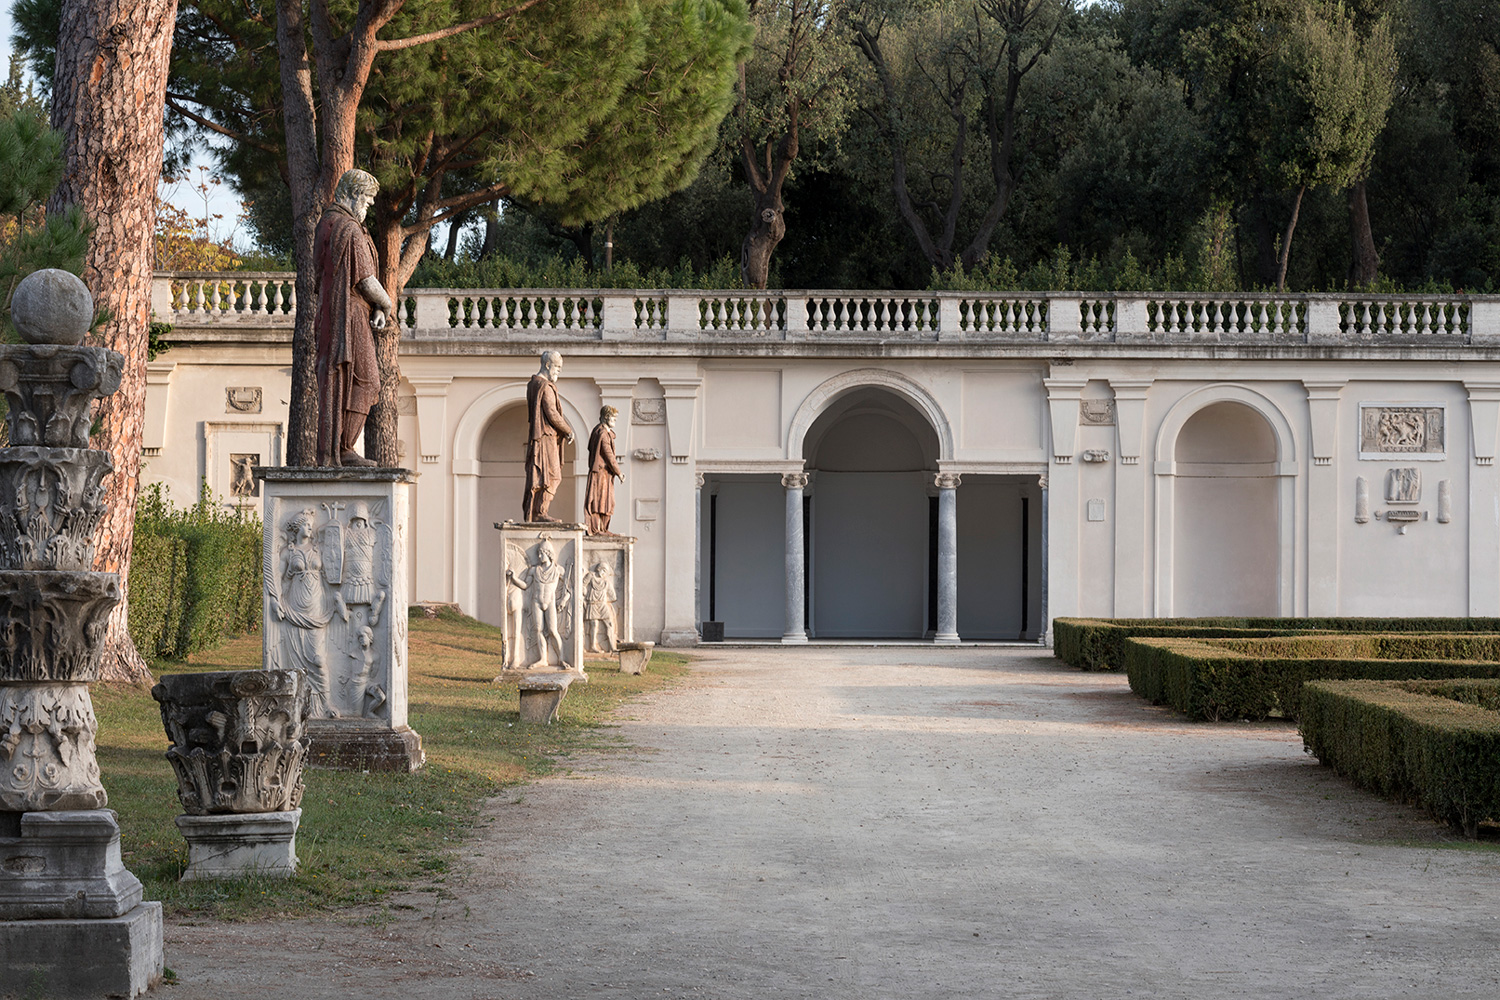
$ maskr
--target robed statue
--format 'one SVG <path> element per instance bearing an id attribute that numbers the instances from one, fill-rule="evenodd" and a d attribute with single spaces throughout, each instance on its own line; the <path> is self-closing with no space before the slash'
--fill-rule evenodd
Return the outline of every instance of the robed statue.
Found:
<path id="1" fill-rule="evenodd" d="M 601 407 L 599 424 L 593 429 L 588 446 L 589 464 L 585 505 L 587 530 L 589 535 L 610 535 L 609 527 L 615 505 L 615 478 L 625 479 L 615 450 L 617 410 L 614 406 Z"/>
<path id="2" fill-rule="evenodd" d="M 548 515 L 548 508 L 562 480 L 563 448 L 574 440 L 574 432 L 562 411 L 555 382 L 562 368 L 562 357 L 557 351 L 542 352 L 540 371 L 532 376 L 527 387 L 527 399 L 529 430 L 525 458 L 525 491 L 523 499 L 523 521 L 550 523 L 560 520 Z"/>
<path id="3" fill-rule="evenodd" d="M 354 448 L 382 384 L 372 329 L 384 329 L 393 310 L 391 299 L 377 278 L 375 246 L 362 224 L 380 186 L 374 177 L 363 170 L 351 169 L 343 174 L 335 188 L 333 203 L 326 208 L 316 228 L 314 256 L 318 302 L 316 317 L 316 370 L 319 409 L 316 462 L 321 466 L 373 466 L 377 463 L 359 455 Z"/>

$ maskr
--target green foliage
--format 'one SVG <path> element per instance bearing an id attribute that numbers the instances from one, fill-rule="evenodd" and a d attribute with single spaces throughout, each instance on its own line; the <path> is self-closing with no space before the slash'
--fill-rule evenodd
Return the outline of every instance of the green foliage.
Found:
<path id="1" fill-rule="evenodd" d="M 409 283 L 410 287 L 437 288 L 672 289 L 718 289 L 734 287 L 738 284 L 738 263 L 726 255 L 705 270 L 696 270 L 689 261 L 683 260 L 674 269 L 656 268 L 643 269 L 628 261 L 617 262 L 611 270 L 589 269 L 580 257 L 565 258 L 559 255 L 537 260 L 520 260 L 507 256 L 496 256 L 481 260 L 466 258 L 451 262 L 438 257 L 424 261 Z"/>
<path id="2" fill-rule="evenodd" d="M 261 616 L 262 538 L 260 522 L 247 508 L 228 509 L 205 488 L 193 506 L 178 510 L 157 483 L 142 489 L 138 503 L 130 586 L 131 602 L 130 625 L 132 637 L 144 656 L 179 657 L 218 646 L 235 635 L 257 629 Z"/>
<path id="3" fill-rule="evenodd" d="M 10 300 L 16 285 L 27 275 L 41 268 L 58 268 L 80 274 L 90 228 L 76 205 L 62 216 L 45 217 L 41 207 L 62 175 L 62 134 L 49 128 L 41 109 L 24 102 L 0 118 L 0 322 L 9 337 Z"/>
<path id="4" fill-rule="evenodd" d="M 1352 680 L 1348 681 L 1312 681 L 1304 688 L 1299 726 L 1306 750 L 1360 786 L 1386 797 L 1415 803 L 1473 839 L 1481 822 L 1500 818 L 1500 680 L 1416 682 Z"/>
<path id="5" fill-rule="evenodd" d="M 1463 637 L 1441 634 L 1430 636 L 1338 636 L 1242 639 L 1129 638 L 1124 644 L 1124 666 L 1134 692 L 1152 702 L 1163 703 L 1194 718 L 1212 721 L 1243 718 L 1262 719 L 1273 714 L 1296 718 L 1300 715 L 1303 682 L 1316 679 L 1418 679 L 1500 677 L 1500 637 Z"/>

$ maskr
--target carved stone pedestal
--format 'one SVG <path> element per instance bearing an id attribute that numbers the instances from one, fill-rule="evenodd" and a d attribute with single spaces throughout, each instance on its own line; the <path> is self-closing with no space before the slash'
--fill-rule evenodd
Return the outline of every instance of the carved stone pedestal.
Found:
<path id="1" fill-rule="evenodd" d="M 500 531 L 503 564 L 499 569 L 504 597 L 504 673 L 495 680 L 518 680 L 524 671 L 582 670 L 584 656 L 582 602 L 585 550 L 583 525 L 571 523 L 538 524 L 507 521 L 494 526 Z"/>
<path id="2" fill-rule="evenodd" d="M 650 641 L 640 643 L 622 643 L 619 648 L 620 673 L 635 675 L 643 674 L 652 656 L 655 644 Z"/>
<path id="3" fill-rule="evenodd" d="M 255 468 L 255 476 L 264 483 L 264 598 L 263 663 L 266 669 L 296 670 L 304 676 L 311 700 L 309 764 L 316 767 L 412 771 L 425 761 L 420 738 L 407 723 L 407 572 L 406 543 L 412 481 L 410 471 L 397 468 Z"/>
<path id="4" fill-rule="evenodd" d="M 175 822 L 189 846 L 189 863 L 181 880 L 234 878 L 252 875 L 277 878 L 291 877 L 296 871 L 295 835 L 300 822 L 301 808 L 288 811 L 207 815 L 179 815 Z"/>

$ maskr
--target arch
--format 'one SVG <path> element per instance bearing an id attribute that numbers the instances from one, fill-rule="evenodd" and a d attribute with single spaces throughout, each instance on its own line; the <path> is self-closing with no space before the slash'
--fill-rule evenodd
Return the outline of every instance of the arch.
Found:
<path id="1" fill-rule="evenodd" d="M 852 391 L 863 388 L 883 388 L 899 396 L 916 408 L 926 419 L 938 437 L 940 461 L 951 461 L 954 456 L 954 441 L 952 428 L 941 407 L 927 389 L 908 377 L 887 369 L 859 369 L 839 374 L 824 381 L 805 397 L 793 416 L 786 441 L 786 459 L 801 462 L 805 437 L 817 419 L 834 401 Z"/>
<path id="2" fill-rule="evenodd" d="M 1162 462 L 1174 466 L 1177 439 L 1184 425 L 1202 409 L 1220 402 L 1236 402 L 1256 410 L 1269 424 L 1277 442 L 1278 475 L 1294 474 L 1297 457 L 1295 438 L 1290 421 L 1276 403 L 1261 393 L 1242 385 L 1227 383 L 1218 383 L 1193 390 L 1175 403 L 1164 418 L 1157 436 L 1155 454 L 1158 472 L 1171 473 L 1171 469 L 1162 469 Z"/>
<path id="3" fill-rule="evenodd" d="M 452 587 L 453 598 L 467 614 L 477 612 L 480 538 L 477 520 L 479 509 L 479 447 L 488 424 L 503 410 L 514 405 L 525 405 L 528 378 L 506 382 L 482 393 L 467 407 L 455 426 L 451 464 L 453 476 L 452 509 L 453 540 Z M 560 384 L 558 396 L 565 415 L 574 429 L 576 440 L 586 441 L 592 424 L 566 395 Z M 575 477 L 587 475 L 587 447 L 576 447 L 572 473 Z"/>
<path id="4" fill-rule="evenodd" d="M 1294 484 L 1298 471 L 1296 438 L 1291 423 L 1279 406 L 1264 394 L 1241 384 L 1219 383 L 1194 389 L 1172 405 L 1163 419 L 1156 436 L 1155 459 L 1155 615 L 1172 616 L 1192 608 L 1177 595 L 1178 534 L 1193 520 L 1197 508 L 1178 510 L 1179 502 L 1193 504 L 1203 500 L 1188 487 L 1204 481 L 1181 476 L 1239 477 L 1275 482 L 1267 499 L 1274 495 L 1275 526 L 1268 526 L 1276 545 L 1274 614 L 1282 616 L 1297 615 L 1299 602 L 1306 602 L 1296 589 L 1299 538 L 1295 527 L 1302 522 L 1298 507 L 1301 501 Z M 1227 402 L 1248 408 L 1263 420 L 1275 443 L 1275 462 L 1255 465 L 1199 466 L 1177 462 L 1178 441 L 1186 424 L 1208 408 Z"/>

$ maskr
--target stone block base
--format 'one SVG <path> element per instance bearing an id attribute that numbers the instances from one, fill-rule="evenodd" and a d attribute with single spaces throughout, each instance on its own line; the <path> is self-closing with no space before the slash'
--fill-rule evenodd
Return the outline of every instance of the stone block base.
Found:
<path id="1" fill-rule="evenodd" d="M 420 735 L 408 727 L 392 728 L 374 720 L 358 719 L 329 719 L 308 721 L 307 732 L 310 744 L 307 760 L 308 767 L 344 770 L 411 772 L 422 766 L 425 756 Z"/>
<path id="2" fill-rule="evenodd" d="M 0 921 L 0 994 L 66 1000 L 73 998 L 136 997 L 159 984 L 164 969 L 162 911 L 160 902 L 146 902 L 115 918 Z"/>
<path id="3" fill-rule="evenodd" d="M 666 629 L 661 633 L 660 644 L 666 647 L 690 647 L 698 645 L 700 641 L 700 636 L 694 627 L 684 629 Z"/>
<path id="4" fill-rule="evenodd" d="M 277 878 L 291 877 L 296 871 L 295 837 L 300 821 L 301 809 L 286 811 L 239 814 L 179 815 L 175 822 L 189 846 L 189 864 L 180 880 L 233 878 L 254 875 Z"/>
<path id="5" fill-rule="evenodd" d="M 47 812 L 0 813 L 0 920 L 21 921 L 81 918 L 100 919 L 118 917 L 131 911 L 142 901 L 142 883 L 123 867 L 116 814 L 109 809 Z"/>
<path id="6" fill-rule="evenodd" d="M 622 643 L 618 648 L 619 660 L 619 668 L 621 673 L 635 675 L 643 674 L 652 656 L 655 644 L 650 642 Z"/>
<path id="7" fill-rule="evenodd" d="M 538 724 L 549 724 L 555 720 L 560 705 L 569 687 L 575 682 L 587 683 L 587 675 L 582 671 L 552 671 L 508 672 L 519 676 L 507 676 L 503 674 L 495 679 L 496 683 L 512 681 L 518 684 L 521 722 Z"/>

